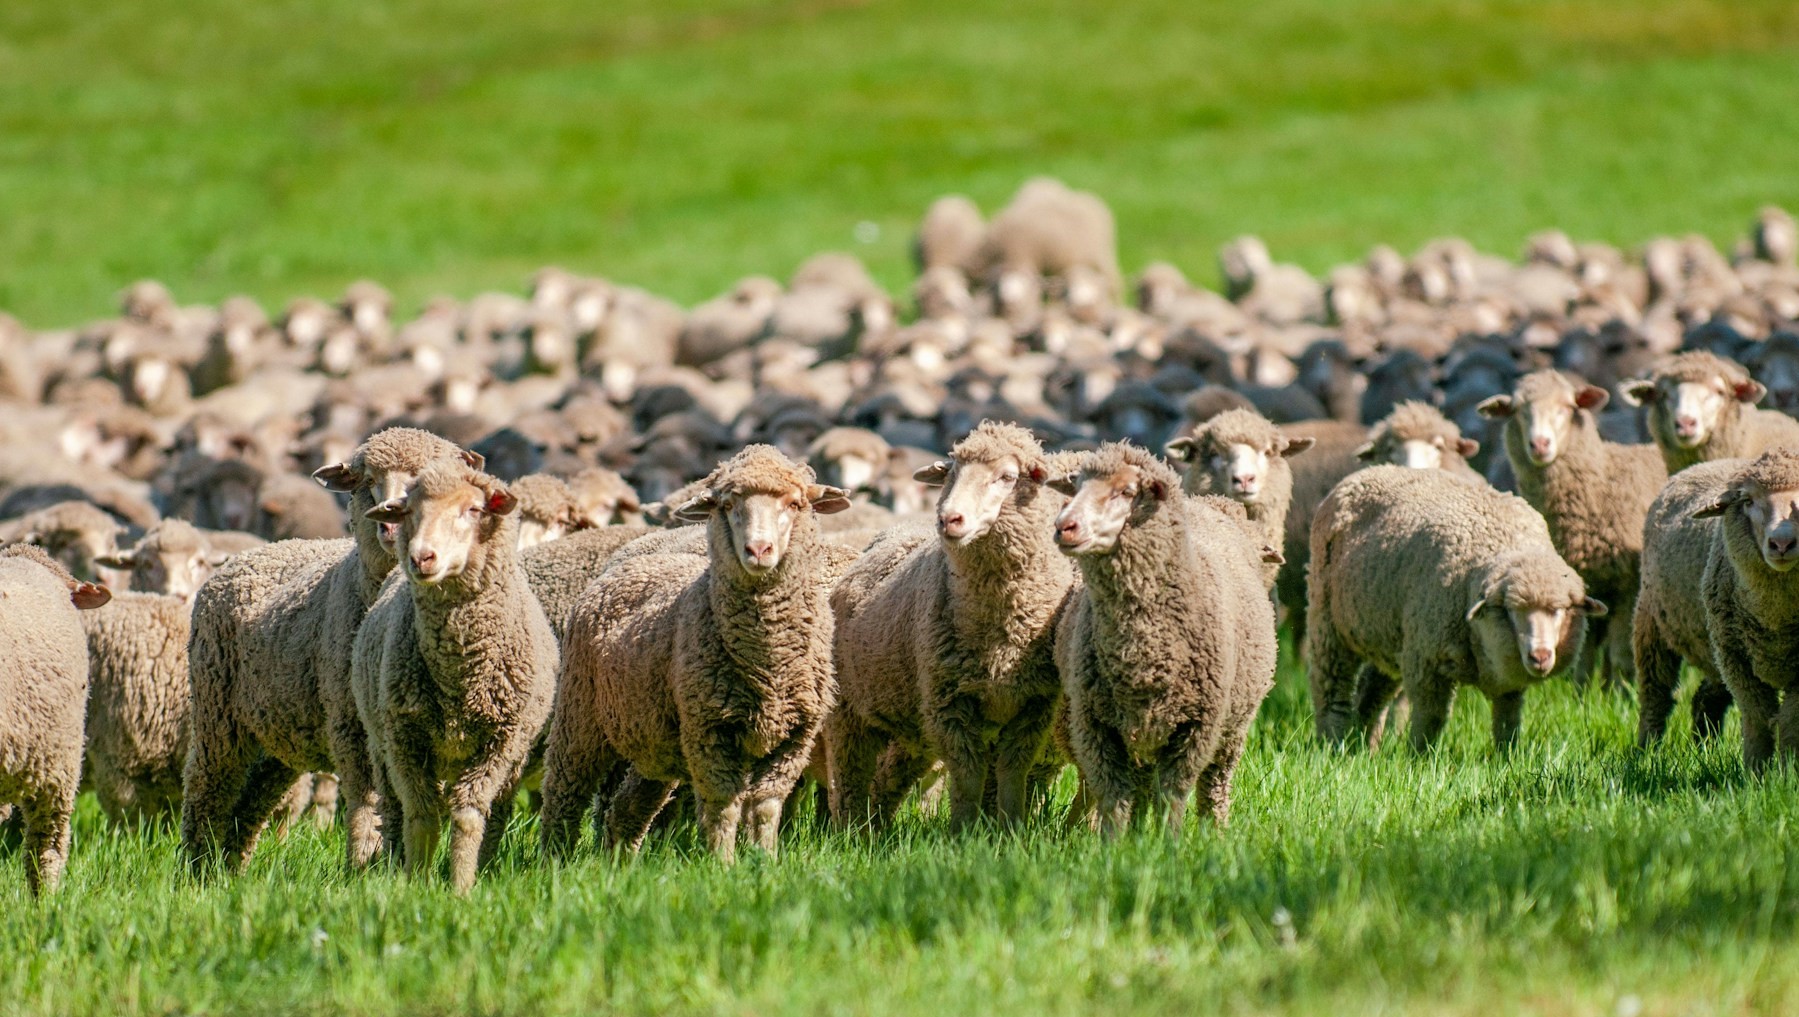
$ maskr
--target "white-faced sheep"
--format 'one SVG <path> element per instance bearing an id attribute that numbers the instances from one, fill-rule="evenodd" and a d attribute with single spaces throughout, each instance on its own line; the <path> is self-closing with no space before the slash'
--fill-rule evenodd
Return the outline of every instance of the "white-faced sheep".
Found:
<path id="1" fill-rule="evenodd" d="M 350 494 L 354 538 L 340 541 L 287 541 L 238 553 L 205 582 L 195 599 L 190 655 L 193 733 L 183 779 L 182 841 L 190 863 L 198 866 L 219 852 L 233 868 L 246 861 L 270 813 L 300 772 L 336 772 L 346 800 L 347 852 L 352 866 L 365 865 L 379 847 L 366 733 L 358 717 L 348 676 L 355 632 L 394 564 L 396 527 L 367 518 L 370 508 L 401 496 L 424 469 L 437 460 L 461 460 L 479 469 L 480 458 L 426 432 L 394 427 L 370 437 L 347 462 L 324 467 L 315 475 L 329 488 Z"/>
<path id="2" fill-rule="evenodd" d="M 832 779 L 832 814 L 841 822 L 888 821 L 897 802 L 934 760 L 942 759 L 949 774 L 952 820 L 961 826 L 981 813 L 984 784 L 992 776 L 998 818 L 1017 821 L 1026 807 L 1027 780 L 1049 733 L 1060 689 L 1052 654 L 1054 624 L 1076 576 L 1073 566 L 1055 548 L 1052 524 L 1065 499 L 1045 486 L 1051 468 L 1037 440 L 1021 426 L 985 421 L 954 447 L 949 458 L 920 470 L 920 480 L 943 487 L 937 506 L 937 539 L 900 533 L 880 540 L 848 571 L 832 595 L 840 704 L 827 732 Z"/>
<path id="3" fill-rule="evenodd" d="M 1444 726 L 1458 685 L 1472 685 L 1491 700 L 1494 744 L 1507 749 L 1516 739 L 1525 690 L 1566 668 L 1581 653 L 1587 617 L 1604 615 L 1605 605 L 1587 596 L 1579 576 L 1556 552 L 1542 517 L 1520 498 L 1462 482 L 1440 471 L 1381 466 L 1357 472 L 1338 485 L 1320 508 L 1313 524 L 1309 583 L 1308 666 L 1317 730 L 1325 740 L 1338 743 L 1355 731 L 1377 744 L 1386 707 L 1401 684 L 1411 705 L 1410 742 L 1420 751 L 1432 745 Z"/>
<path id="4" fill-rule="evenodd" d="M 60 564 L 34 545 L 16 545 L 0 550 L 0 595 L 6 606 L 0 613 L 0 697 L 8 706 L 0 715 L 0 804 L 17 806 L 24 820 L 24 866 L 29 887 L 35 895 L 55 890 L 68 856 L 71 815 L 80 784 L 88 674 L 86 643 L 76 610 L 103 606 L 110 597 L 106 588 L 76 580 Z"/>
<path id="5" fill-rule="evenodd" d="M 1693 465 L 1670 478 L 1649 507 L 1643 529 L 1639 591 L 1633 614 L 1632 642 L 1639 701 L 1638 743 L 1646 747 L 1660 740 L 1672 711 L 1683 659 L 1702 675 L 1692 699 L 1694 735 L 1705 738 L 1719 732 L 1732 698 L 1713 660 L 1705 608 L 1705 573 L 1718 523 L 1716 517 L 1694 515 L 1713 505 L 1750 464 L 1750 459 L 1725 459 Z"/>
<path id="6" fill-rule="evenodd" d="M 1705 613 L 1713 659 L 1742 714 L 1745 764 L 1753 772 L 1766 767 L 1778 749 L 1785 763 L 1799 762 L 1799 694 L 1792 662 L 1799 653 L 1799 584 L 1792 579 L 1794 566 L 1799 564 L 1799 450 L 1781 448 L 1764 454 L 1740 470 L 1711 504 L 1693 513 L 1698 518 L 1717 517 L 1703 580 Z"/>
<path id="7" fill-rule="evenodd" d="M 1423 470 L 1441 470 L 1470 483 L 1485 485 L 1485 478 L 1466 464 L 1479 450 L 1479 442 L 1462 436 L 1459 428 L 1435 407 L 1419 401 L 1403 401 L 1370 429 L 1368 441 L 1355 452 L 1364 463 L 1382 463 Z"/>
<path id="8" fill-rule="evenodd" d="M 1278 551 L 1284 548 L 1287 516 L 1293 492 L 1293 472 L 1286 460 L 1309 450 L 1315 441 L 1309 437 L 1289 437 L 1267 419 L 1249 410 L 1231 410 L 1214 417 L 1187 435 L 1171 441 L 1166 449 L 1170 458 L 1191 464 L 1183 478 L 1183 490 L 1190 494 L 1220 496 L 1240 503 L 1268 548 Z M 1263 565 L 1265 584 L 1272 591 L 1281 565 L 1270 561 Z"/>
<path id="9" fill-rule="evenodd" d="M 676 510 L 688 519 L 705 519 L 709 555 L 651 555 L 612 565 L 580 598 L 572 612 L 544 766 L 543 847 L 552 857 L 567 853 L 594 792 L 619 761 L 628 761 L 644 779 L 632 803 L 614 803 L 608 818 L 613 841 L 635 846 L 679 780 L 693 784 L 708 845 L 723 860 L 733 858 L 741 820 L 756 844 L 773 853 L 782 806 L 810 759 L 818 730 L 836 700 L 831 658 L 832 617 L 827 597 L 844 560 L 820 540 L 814 514 L 848 507 L 843 491 L 815 484 L 810 470 L 766 446 L 751 446 L 713 470 L 702 493 Z"/>
<path id="10" fill-rule="evenodd" d="M 1626 384 L 1622 395 L 1630 403 L 1647 407 L 1650 434 L 1662 454 L 1670 475 L 1699 462 L 1732 457 L 1753 458 L 1776 447 L 1799 447 L 1799 421 L 1777 412 L 1755 407 L 1767 390 L 1735 363 L 1703 351 L 1690 351 L 1674 356 L 1653 370 L 1646 379 Z"/>
<path id="11" fill-rule="evenodd" d="M 514 497 L 502 482 L 459 461 L 438 459 L 424 469 L 402 498 L 370 508 L 369 518 L 399 528 L 394 542 L 404 575 L 391 580 L 357 632 L 351 674 L 359 714 L 368 736 L 387 840 L 401 842 L 407 870 L 418 873 L 431 867 L 444 820 L 451 822 L 450 884 L 466 893 L 505 828 L 524 766 L 547 718 L 554 693 L 558 652 L 555 636 L 518 563 Z"/>
<path id="12" fill-rule="evenodd" d="M 563 477 L 574 496 L 577 530 L 599 527 L 642 523 L 642 506 L 636 491 L 617 472 L 599 467 L 590 467 Z"/>
<path id="13" fill-rule="evenodd" d="M 1257 709 L 1272 687 L 1276 653 L 1275 619 L 1260 576 L 1262 550 L 1247 538 L 1240 506 L 1224 499 L 1185 496 L 1173 471 L 1147 452 L 1124 444 L 1108 444 L 1081 459 L 1079 471 L 1050 482 L 1072 498 L 1054 521 L 1056 544 L 1077 562 L 1083 580 L 1058 623 L 1054 655 L 1064 684 L 1070 743 L 1085 785 L 1096 801 L 1103 832 L 1114 836 L 1131 817 L 1159 807 L 1171 833 L 1178 833 L 1189 794 L 1195 789 L 1217 824 L 1228 822 L 1232 776 Z"/>
<path id="14" fill-rule="evenodd" d="M 517 504 L 517 524 L 518 548 L 522 550 L 556 540 L 583 527 L 573 490 L 562 479 L 546 474 L 530 474 L 513 482 L 509 489 Z"/>
<path id="15" fill-rule="evenodd" d="M 1504 422 L 1503 443 L 1522 497 L 1543 515 L 1558 552 L 1580 575 L 1589 593 L 1610 606 L 1613 616 L 1594 620 L 1589 645 L 1607 647 L 1606 670 L 1613 682 L 1629 683 L 1634 677 L 1630 648 L 1630 624 L 1637 594 L 1645 517 L 1668 475 L 1655 446 L 1618 444 L 1602 440 L 1596 418 L 1609 399 L 1607 391 L 1554 371 L 1538 371 L 1520 378 L 1511 394 L 1493 396 L 1479 404 L 1481 416 Z"/>

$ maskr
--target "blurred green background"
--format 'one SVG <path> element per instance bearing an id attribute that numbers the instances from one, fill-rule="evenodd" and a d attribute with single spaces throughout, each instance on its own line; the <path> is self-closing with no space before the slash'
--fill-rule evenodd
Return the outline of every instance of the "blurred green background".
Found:
<path id="1" fill-rule="evenodd" d="M 494 3 L 489 0 L 207 0 L 79 3 L 16 0 L 0 5 L 0 306 L 41 327 L 108 314 L 114 293 L 135 277 L 158 276 L 189 302 L 248 292 L 274 306 L 301 292 L 333 294 L 359 275 L 383 280 L 410 306 L 432 293 L 520 287 L 531 270 L 552 261 L 695 301 L 754 271 L 784 276 L 817 250 L 854 249 L 892 286 L 905 283 L 910 227 L 932 196 L 962 190 L 991 211 L 1029 174 L 1052 173 L 1104 195 L 1116 209 L 1126 269 L 1165 257 L 1209 281 L 1217 245 L 1242 230 L 1262 233 L 1278 256 L 1319 269 L 1385 240 L 1405 250 L 1446 232 L 1513 254 L 1530 231 L 1556 224 L 1579 238 L 1634 244 L 1657 232 L 1700 231 L 1727 242 L 1763 202 L 1799 206 L 1799 5 L 1787 0 L 1141 0 L 1134 2 L 639 0 Z M 872 243 L 856 239 L 862 221 L 880 226 Z"/>

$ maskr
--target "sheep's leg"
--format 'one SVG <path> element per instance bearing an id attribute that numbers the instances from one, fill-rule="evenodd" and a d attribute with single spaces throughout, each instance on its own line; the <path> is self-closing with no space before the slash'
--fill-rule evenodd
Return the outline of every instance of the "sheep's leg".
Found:
<path id="1" fill-rule="evenodd" d="M 605 845 L 610 852 L 622 851 L 634 854 L 638 852 L 654 821 L 673 795 L 678 782 L 650 780 L 632 767 L 605 811 Z"/>
<path id="2" fill-rule="evenodd" d="M 1101 834 L 1108 839 L 1114 839 L 1130 822 L 1132 800 L 1138 792 L 1137 768 L 1130 758 L 1122 739 L 1117 732 L 1093 722 L 1081 710 L 1070 709 L 1070 733 L 1072 745 L 1081 774 L 1095 800 Z"/>
<path id="3" fill-rule="evenodd" d="M 475 883 L 481 851 L 487 828 L 487 818 L 477 806 L 464 804 L 451 811 L 451 829 L 449 863 L 449 875 L 452 888 L 457 894 L 466 895 Z M 435 840 L 438 827 L 433 823 L 432 833 Z"/>
<path id="4" fill-rule="evenodd" d="M 1610 605 L 1611 613 L 1605 618 L 1606 656 L 1606 687 L 1608 691 L 1627 694 L 1636 686 L 1636 673 L 1633 649 L 1633 622 L 1635 594 L 1634 588 L 1630 593 L 1616 597 Z M 1598 639 L 1598 632 L 1589 632 L 1589 639 Z"/>
<path id="5" fill-rule="evenodd" d="M 330 758 L 341 785 L 341 794 L 345 802 L 346 862 L 353 870 L 366 867 L 381 848 L 382 836 L 379 826 L 379 807 L 372 775 L 373 763 L 369 734 L 353 708 L 335 711 L 340 715 L 328 718 L 328 735 Z"/>
<path id="6" fill-rule="evenodd" d="M 1247 724 L 1242 729 L 1227 733 L 1217 748 L 1213 758 L 1198 777 L 1198 789 L 1201 800 L 1208 805 L 1213 819 L 1219 828 L 1227 827 L 1229 822 L 1233 775 L 1244 751 L 1248 730 Z"/>
<path id="7" fill-rule="evenodd" d="M 1387 715 L 1399 684 L 1395 679 L 1371 665 L 1365 663 L 1360 666 L 1356 679 L 1353 712 L 1353 730 L 1364 734 L 1368 749 L 1378 748 L 1384 732 Z"/>
<path id="8" fill-rule="evenodd" d="M 1308 632 L 1307 674 L 1314 708 L 1315 726 L 1321 739 L 1330 744 L 1343 744 L 1354 725 L 1358 673 L 1363 663 L 1338 636 L 1326 613 Z"/>
<path id="9" fill-rule="evenodd" d="M 926 732 L 931 747 L 944 762 L 948 774 L 952 826 L 958 829 L 965 828 L 981 815 L 985 786 L 989 771 L 989 750 L 982 736 L 981 705 L 975 697 L 963 695 L 928 704 L 926 710 Z"/>
<path id="10" fill-rule="evenodd" d="M 484 831 L 478 855 L 478 868 L 485 869 L 491 862 L 497 851 L 510 822 L 511 817 L 515 809 L 518 792 L 518 781 L 516 778 L 503 785 L 493 800 L 487 812 Z"/>
<path id="11" fill-rule="evenodd" d="M 933 761 L 906 744 L 896 740 L 890 743 L 882 755 L 872 783 L 871 806 L 872 824 L 875 829 L 884 829 L 892 823 L 907 794 L 934 765 Z M 941 787 L 940 780 L 921 795 L 919 805 L 921 812 L 932 812 L 937 802 L 929 799 L 932 791 Z"/>
<path id="12" fill-rule="evenodd" d="M 52 789 L 23 804 L 21 810 L 24 816 L 23 849 L 28 888 L 35 897 L 55 891 L 59 885 L 70 847 L 71 819 L 76 792 L 74 787 L 66 789 Z"/>
<path id="13" fill-rule="evenodd" d="M 1001 730 L 993 751 L 993 772 L 997 796 L 997 813 L 1001 820 L 1008 823 L 1020 822 L 1028 813 L 1033 770 L 1043 753 L 1053 719 L 1055 699 L 1045 698 L 1029 702 Z"/>
<path id="14" fill-rule="evenodd" d="M 1778 713 L 1777 743 L 1782 764 L 1788 767 L 1799 763 L 1799 689 L 1789 687 L 1782 695 Z"/>
<path id="15" fill-rule="evenodd" d="M 1435 743 L 1446 724 L 1456 691 L 1453 680 L 1432 670 L 1408 669 L 1405 679 L 1407 695 L 1411 703 L 1409 738 L 1412 748 L 1418 752 L 1428 751 Z"/>
<path id="16" fill-rule="evenodd" d="M 329 829 L 335 817 L 339 796 L 340 782 L 337 776 L 331 773 L 318 773 L 313 775 L 314 779 L 310 805 L 310 813 L 317 828 L 322 830 Z"/>
<path id="17" fill-rule="evenodd" d="M 601 786 L 620 762 L 618 755 L 606 741 L 597 723 L 559 705 L 552 718 L 550 734 L 544 760 L 540 822 L 542 850 L 551 859 L 565 857 L 579 839 L 581 821 Z"/>
<path id="18" fill-rule="evenodd" d="M 1493 697 L 1491 701 L 1492 719 L 1492 731 L 1496 750 L 1501 753 L 1509 752 L 1515 744 L 1519 732 L 1524 694 L 1521 690 Z"/>
<path id="19" fill-rule="evenodd" d="M 1716 674 L 1701 669 L 1701 680 L 1692 695 L 1691 706 L 1694 737 L 1702 740 L 1717 736 L 1723 728 L 1725 717 L 1733 701 L 1730 691 Z"/>
<path id="20" fill-rule="evenodd" d="M 1717 637 L 1720 626 L 1714 623 L 1712 643 L 1714 659 L 1741 712 L 1743 731 L 1743 754 L 1745 766 L 1751 773 L 1759 773 L 1771 759 L 1774 751 L 1776 719 L 1779 707 L 1778 693 L 1755 674 L 1751 662 L 1738 643 Z"/>
<path id="21" fill-rule="evenodd" d="M 739 793 L 721 798 L 700 796 L 700 822 L 705 832 L 709 848 L 720 861 L 728 865 L 734 862 L 737 836 L 744 806 L 743 795 Z"/>
<path id="22" fill-rule="evenodd" d="M 1173 732 L 1155 774 L 1154 801 L 1160 812 L 1168 835 L 1177 840 L 1183 831 L 1184 818 L 1188 800 L 1211 760 L 1204 758 L 1208 742 L 1198 724 L 1188 723 Z M 1214 743 L 1211 747 L 1222 751 L 1225 746 Z"/>
<path id="23" fill-rule="evenodd" d="M 868 726 L 855 717 L 848 708 L 840 707 L 826 723 L 824 734 L 829 773 L 830 814 L 833 824 L 839 827 L 872 821 L 872 786 L 882 743 Z"/>
<path id="24" fill-rule="evenodd" d="M 234 809 L 243 792 L 251 767 L 252 748 L 237 741 L 236 731 L 220 717 L 210 724 L 196 716 L 184 769 L 181 835 L 185 855 L 190 866 L 196 869 L 219 856 Z"/>
<path id="25" fill-rule="evenodd" d="M 309 773 L 302 773 L 296 779 L 276 807 L 272 820 L 274 832 L 278 837 L 285 839 L 294 823 L 298 820 L 310 802 L 313 789 L 313 775 Z"/>
<path id="26" fill-rule="evenodd" d="M 272 756 L 264 756 L 253 765 L 233 812 L 233 824 L 226 834 L 223 847 L 227 863 L 233 871 L 241 870 L 253 853 L 259 838 L 276 806 L 297 775 L 295 768 Z"/>
<path id="27" fill-rule="evenodd" d="M 1663 642 L 1659 624 L 1648 609 L 1636 612 L 1631 641 L 1637 678 L 1639 717 L 1637 740 L 1639 747 L 1648 747 L 1659 742 L 1664 736 L 1668 718 L 1674 708 L 1675 692 L 1679 682 L 1681 658 Z"/>
<path id="28" fill-rule="evenodd" d="M 778 854 L 778 835 L 784 800 L 782 796 L 770 795 L 752 803 L 748 810 L 748 831 L 750 842 L 773 857 Z"/>

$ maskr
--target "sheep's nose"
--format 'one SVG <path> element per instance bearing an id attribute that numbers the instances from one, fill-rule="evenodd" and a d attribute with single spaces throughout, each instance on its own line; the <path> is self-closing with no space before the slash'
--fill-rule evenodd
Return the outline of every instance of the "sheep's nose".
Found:
<path id="1" fill-rule="evenodd" d="M 1674 424 L 1677 434 L 1683 435 L 1689 435 L 1695 432 L 1699 426 L 1695 417 L 1688 415 L 1681 415 L 1676 417 Z"/>
<path id="2" fill-rule="evenodd" d="M 1770 550 L 1775 556 L 1784 557 L 1793 553 L 1795 546 L 1799 544 L 1799 536 L 1790 535 L 1780 536 L 1770 534 L 1768 538 L 1768 545 Z"/>
<path id="3" fill-rule="evenodd" d="M 435 551 L 425 550 L 411 554 L 411 561 L 416 572 L 427 574 L 433 570 L 438 557 Z"/>
<path id="4" fill-rule="evenodd" d="M 1540 673 L 1547 672 L 1554 661 L 1554 653 L 1552 649 L 1539 647 L 1531 650 L 1528 655 L 1529 662 L 1534 670 Z"/>
<path id="5" fill-rule="evenodd" d="M 1259 478 L 1253 473 L 1242 473 L 1232 476 L 1233 485 L 1236 490 L 1247 492 L 1255 490 Z"/>
<path id="6" fill-rule="evenodd" d="M 1545 437 L 1533 437 L 1530 441 L 1530 450 L 1533 455 L 1539 457 L 1547 455 L 1550 445 L 1549 439 Z"/>
<path id="7" fill-rule="evenodd" d="M 1057 541 L 1065 545 L 1080 543 L 1082 526 L 1078 520 L 1068 519 L 1058 522 L 1056 530 Z"/>
<path id="8" fill-rule="evenodd" d="M 939 525 L 942 532 L 947 535 L 954 536 L 960 535 L 966 528 L 966 518 L 964 514 L 957 512 L 947 512 L 939 515 Z"/>
<path id="9" fill-rule="evenodd" d="M 761 564 L 771 557 L 773 553 L 773 546 L 771 541 L 752 541 L 746 543 L 744 548 L 746 556 L 752 561 Z"/>

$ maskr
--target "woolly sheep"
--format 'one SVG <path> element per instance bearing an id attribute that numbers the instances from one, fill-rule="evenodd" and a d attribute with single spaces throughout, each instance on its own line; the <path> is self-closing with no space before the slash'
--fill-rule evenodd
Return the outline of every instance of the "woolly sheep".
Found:
<path id="1" fill-rule="evenodd" d="M 379 847 L 367 738 L 355 709 L 348 673 L 355 632 L 394 564 L 395 527 L 367 518 L 370 508 L 402 496 L 422 470 L 439 459 L 458 459 L 479 469 L 480 457 L 423 431 L 392 427 L 368 438 L 348 461 L 324 467 L 314 475 L 330 489 L 349 494 L 353 539 L 330 541 L 286 541 L 242 552 L 225 563 L 201 588 L 195 599 L 190 656 L 193 732 L 183 778 L 182 841 L 189 863 L 198 866 L 217 853 L 234 869 L 246 862 L 272 809 L 300 772 L 328 771 L 338 775 L 346 801 L 347 855 L 352 866 L 365 865 Z"/>
<path id="2" fill-rule="evenodd" d="M 1267 419 L 1250 411 L 1232 410 L 1213 417 L 1189 434 L 1171 441 L 1166 450 L 1170 459 L 1190 463 L 1182 482 L 1184 492 L 1195 495 L 1214 495 L 1239 502 L 1267 548 L 1278 550 L 1284 548 L 1287 516 L 1293 493 L 1293 472 L 1287 460 L 1312 448 L 1313 437 L 1289 437 Z M 1281 565 L 1271 562 L 1262 565 L 1266 587 L 1273 590 Z"/>
<path id="3" fill-rule="evenodd" d="M 1525 690 L 1566 668 L 1581 652 L 1587 616 L 1603 616 L 1606 606 L 1587 595 L 1579 576 L 1556 552 L 1543 519 L 1520 498 L 1459 481 L 1441 471 L 1379 466 L 1357 472 L 1338 485 L 1320 508 L 1313 523 L 1309 584 L 1308 674 L 1319 735 L 1339 743 L 1355 730 L 1377 745 L 1384 711 L 1401 683 L 1411 707 L 1410 740 L 1416 750 L 1433 745 L 1445 722 L 1458 685 L 1473 685 L 1492 702 L 1494 744 L 1503 751 L 1515 742 Z"/>
<path id="4" fill-rule="evenodd" d="M 1777 751 L 1788 765 L 1799 760 L 1799 693 L 1791 664 L 1799 650 L 1799 586 L 1790 577 L 1799 559 L 1799 450 L 1781 448 L 1765 453 L 1735 473 L 1726 489 L 1709 505 L 1692 514 L 1697 518 L 1717 518 L 1703 578 L 1705 615 L 1712 657 L 1742 716 L 1744 764 L 1753 772 L 1763 770 Z"/>
<path id="5" fill-rule="evenodd" d="M 517 503 L 517 533 L 519 550 L 554 541 L 583 527 L 580 519 L 573 490 L 562 479 L 546 474 L 532 474 L 519 478 L 510 485 L 510 493 Z"/>
<path id="6" fill-rule="evenodd" d="M 947 195 L 934 200 L 927 209 L 918 229 L 913 248 L 915 266 L 921 275 L 938 268 L 949 268 L 965 272 L 971 269 L 983 238 L 985 224 L 978 206 L 970 199 L 961 195 Z"/>
<path id="7" fill-rule="evenodd" d="M 1481 416 L 1504 423 L 1504 447 L 1522 497 L 1544 517 L 1557 550 L 1580 575 L 1589 593 L 1610 606 L 1614 615 L 1593 621 L 1589 645 L 1607 647 L 1607 675 L 1619 683 L 1633 682 L 1630 625 L 1638 589 L 1645 517 L 1668 476 L 1659 453 L 1652 445 L 1619 445 L 1601 439 L 1596 417 L 1610 399 L 1607 391 L 1554 371 L 1538 371 L 1520 378 L 1511 394 L 1494 396 L 1480 403 Z"/>
<path id="8" fill-rule="evenodd" d="M 346 535 L 347 529 L 343 511 L 332 494 L 306 478 L 290 474 L 273 474 L 263 480 L 256 492 L 254 515 L 246 529 L 268 541 L 292 539 L 336 539 Z"/>
<path id="9" fill-rule="evenodd" d="M 539 600 L 559 643 L 565 638 L 569 610 L 580 595 L 605 566 L 609 558 L 622 547 L 647 534 L 665 532 L 642 524 L 631 524 L 582 530 L 563 539 L 521 550 L 520 562 L 529 584 Z"/>
<path id="10" fill-rule="evenodd" d="M 119 568 L 109 564 L 109 557 L 116 552 L 117 540 L 126 531 L 114 517 L 90 502 L 77 500 L 56 503 L 14 519 L 0 522 L 0 543 L 26 543 L 41 547 L 60 562 L 76 577 L 109 585 L 121 584 L 123 577 L 103 570 Z"/>
<path id="11" fill-rule="evenodd" d="M 1081 459 L 1078 472 L 1050 481 L 1071 498 L 1054 522 L 1058 547 L 1076 560 L 1082 580 L 1058 623 L 1054 653 L 1065 691 L 1069 740 L 1085 785 L 1097 803 L 1102 831 L 1112 837 L 1136 814 L 1159 807 L 1171 833 L 1178 834 L 1189 794 L 1195 788 L 1219 826 L 1229 821 L 1231 779 L 1255 713 L 1272 687 L 1277 648 L 1272 607 L 1260 580 L 1261 551 L 1245 536 L 1240 506 L 1220 498 L 1184 496 L 1173 471 L 1148 453 L 1128 445 L 1108 444 Z"/>
<path id="12" fill-rule="evenodd" d="M 756 844 L 773 854 L 782 805 L 810 759 L 817 732 L 836 697 L 831 662 L 832 617 L 827 600 L 835 574 L 813 517 L 847 507 L 845 492 L 814 483 L 811 471 L 766 446 L 751 446 L 713 470 L 702 493 L 677 509 L 684 518 L 705 519 L 708 556 L 652 555 L 612 565 L 583 594 L 572 611 L 545 759 L 542 820 L 544 850 L 553 857 L 566 853 L 595 789 L 622 758 L 643 778 L 633 801 L 615 802 L 608 817 L 611 840 L 635 847 L 678 780 L 692 782 L 708 844 L 721 859 L 733 859 L 740 820 Z"/>
<path id="13" fill-rule="evenodd" d="M 1316 510 L 1337 483 L 1364 465 L 1356 453 L 1367 441 L 1369 430 L 1357 423 L 1322 420 L 1283 426 L 1281 431 L 1290 438 L 1310 438 L 1313 444 L 1307 453 L 1288 465 L 1293 477 L 1292 495 L 1286 518 L 1284 543 L 1280 549 L 1285 560 L 1277 575 L 1275 595 L 1286 616 L 1296 647 L 1305 646 L 1307 566 L 1310 558 L 1310 529 Z"/>
<path id="14" fill-rule="evenodd" d="M 1755 408 L 1767 390 L 1735 363 L 1703 351 L 1689 351 L 1675 355 L 1653 370 L 1647 378 L 1624 385 L 1625 401 L 1646 407 L 1650 433 L 1672 475 L 1698 462 L 1732 457 L 1753 458 L 1775 447 L 1799 447 L 1799 422 L 1778 412 Z"/>
<path id="15" fill-rule="evenodd" d="M 599 467 L 585 468 L 563 478 L 573 493 L 577 530 L 599 527 L 642 523 L 642 506 L 636 491 L 617 472 Z"/>
<path id="16" fill-rule="evenodd" d="M 919 471 L 919 480 L 942 488 L 936 515 L 937 540 L 924 529 L 880 541 L 847 571 L 831 597 L 840 702 L 827 730 L 833 815 L 839 822 L 888 821 L 900 798 L 935 760 L 942 759 L 949 774 L 952 822 L 964 826 L 983 811 L 983 788 L 991 776 L 996 792 L 994 810 L 1003 821 L 1023 818 L 1028 778 L 1048 735 L 1060 691 L 1052 655 L 1055 622 L 1075 578 L 1075 568 L 1054 548 L 1052 522 L 1064 499 L 1044 486 L 1051 469 L 1038 441 L 1022 427 L 986 421 L 955 446 L 949 457 Z"/>
<path id="17" fill-rule="evenodd" d="M 87 650 L 77 611 L 102 606 L 110 597 L 106 588 L 77 580 L 45 552 L 29 544 L 0 549 L 0 598 L 6 602 L 0 616 L 0 697 L 8 706 L 0 715 L 0 804 L 17 806 L 24 821 L 24 866 L 29 887 L 34 895 L 55 891 L 68 855 L 71 816 L 80 783 L 88 676 Z"/>
<path id="18" fill-rule="evenodd" d="M 526 761 L 548 716 L 556 678 L 558 643 L 517 561 L 516 499 L 503 483 L 459 460 L 439 458 L 424 468 L 401 499 L 377 505 L 366 513 L 376 522 L 399 527 L 394 543 L 403 574 L 391 578 L 356 634 L 351 676 L 359 716 L 367 733 L 386 839 L 403 843 L 403 858 L 409 873 L 431 867 L 444 820 L 451 821 L 450 885 L 465 894 L 503 833 Z"/>
<path id="19" fill-rule="evenodd" d="M 1471 483 L 1485 485 L 1484 478 L 1467 465 L 1467 460 L 1479 452 L 1479 442 L 1462 436 L 1460 429 L 1434 406 L 1419 401 L 1403 401 L 1370 429 L 1368 442 L 1356 450 L 1357 457 L 1365 463 L 1383 463 L 1424 470 L 1441 470 Z"/>
<path id="20" fill-rule="evenodd" d="M 1632 647 L 1637 680 L 1639 713 L 1638 744 L 1646 747 L 1660 740 L 1672 711 L 1683 659 L 1703 676 L 1692 700 L 1694 734 L 1703 738 L 1719 732 L 1732 698 L 1713 660 L 1705 610 L 1705 573 L 1718 523 L 1715 517 L 1695 517 L 1695 513 L 1712 505 L 1751 462 L 1745 459 L 1725 459 L 1693 465 L 1670 478 L 1648 508 L 1643 530 L 1639 590 L 1633 614 Z"/>
<path id="21" fill-rule="evenodd" d="M 187 599 L 159 593 L 129 592 L 115 595 L 105 607 L 81 615 L 87 642 L 90 679 L 86 724 L 86 785 L 94 790 L 104 813 L 115 822 L 137 822 L 173 814 L 180 800 L 182 775 L 188 744 L 190 614 Z"/>

